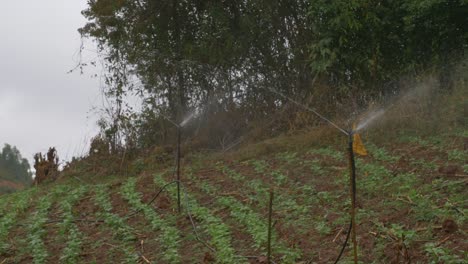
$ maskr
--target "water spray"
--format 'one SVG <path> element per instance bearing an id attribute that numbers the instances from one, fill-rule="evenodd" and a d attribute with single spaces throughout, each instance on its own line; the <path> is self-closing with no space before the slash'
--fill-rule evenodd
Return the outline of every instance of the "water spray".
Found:
<path id="1" fill-rule="evenodd" d="M 364 122 L 359 124 L 355 129 L 351 129 L 348 131 L 342 128 L 315 110 L 273 89 L 267 88 L 269 91 L 274 93 L 310 112 L 311 112 L 347 136 L 348 140 L 348 157 L 350 177 L 350 186 L 351 208 L 350 213 L 351 219 L 349 227 L 345 241 L 339 254 L 334 264 L 338 263 L 348 243 L 349 238 L 351 233 L 353 245 L 353 251 L 354 263 L 357 264 L 358 262 L 357 250 L 356 227 L 355 219 L 356 211 L 356 175 L 355 154 L 354 145 L 355 147 L 355 142 L 354 138 L 358 136 L 357 132 L 365 127 L 383 113 L 377 112 L 378 114 L 373 115 Z"/>
<path id="2" fill-rule="evenodd" d="M 365 118 L 362 119 L 364 120 L 360 122 L 354 130 L 354 132 L 356 132 L 360 131 L 368 126 L 377 119 L 382 116 L 385 112 L 385 110 L 383 109 L 379 109 L 379 110 L 371 112 L 372 113 L 367 114 Z"/>

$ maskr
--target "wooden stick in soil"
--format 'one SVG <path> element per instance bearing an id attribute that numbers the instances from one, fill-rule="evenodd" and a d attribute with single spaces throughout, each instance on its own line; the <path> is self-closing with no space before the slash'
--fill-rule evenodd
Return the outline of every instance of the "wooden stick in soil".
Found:
<path id="1" fill-rule="evenodd" d="M 181 207 L 180 188 L 180 160 L 181 156 L 180 152 L 181 136 L 181 128 L 179 125 L 177 128 L 177 190 L 178 208 L 178 212 L 181 213 Z"/>
<path id="2" fill-rule="evenodd" d="M 351 206 L 351 222 L 352 224 L 351 229 L 352 233 L 353 249 L 354 263 L 357 264 L 358 262 L 357 250 L 356 227 L 355 219 L 356 209 L 356 175 L 355 160 L 353 148 L 353 134 L 349 132 L 349 144 L 348 148 L 349 152 L 349 157 L 350 179 L 350 184 Z"/>
<path id="3" fill-rule="evenodd" d="M 274 193 L 272 189 L 270 189 L 269 211 L 268 216 L 268 237 L 267 244 L 268 242 L 267 249 L 267 262 L 268 264 L 272 263 L 271 260 L 271 246 L 272 228 L 272 213 L 273 203 Z"/>

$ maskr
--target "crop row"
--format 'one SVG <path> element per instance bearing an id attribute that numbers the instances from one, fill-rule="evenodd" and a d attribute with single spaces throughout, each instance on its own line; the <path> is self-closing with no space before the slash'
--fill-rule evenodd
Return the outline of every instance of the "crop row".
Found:
<path id="1" fill-rule="evenodd" d="M 33 214 L 29 222 L 27 227 L 28 231 L 27 239 L 29 243 L 27 247 L 29 252 L 31 252 L 33 259 L 33 263 L 38 264 L 46 263 L 46 260 L 49 254 L 44 243 L 44 239 L 46 235 L 45 226 L 48 220 L 48 214 L 50 209 L 52 205 L 52 194 L 48 194 L 39 198 L 36 205 L 36 210 Z"/>
<path id="2" fill-rule="evenodd" d="M 75 263 L 79 260 L 79 256 L 81 251 L 81 246 L 83 238 L 75 222 L 76 218 L 73 212 L 73 208 L 78 201 L 84 196 L 88 189 L 86 186 L 75 187 L 77 188 L 66 186 L 62 186 L 62 188 L 58 189 L 56 194 L 64 198 L 59 201 L 59 207 L 62 213 L 63 221 L 59 223 L 60 236 L 65 239 L 65 247 L 62 252 L 60 259 L 61 263 Z"/>
<path id="3" fill-rule="evenodd" d="M 1 214 L 0 223 L 0 254 L 5 253 L 9 248 L 9 244 L 7 240 L 8 235 L 12 227 L 17 223 L 17 219 L 19 215 L 25 211 L 30 205 L 30 201 L 31 197 L 35 190 L 31 191 L 29 191 L 11 195 L 11 196 L 9 201 L 10 205 L 7 209 L 5 199 L 4 202 Z"/>
<path id="4" fill-rule="evenodd" d="M 134 229 L 127 225 L 125 219 L 112 212 L 113 209 L 108 192 L 108 187 L 105 185 L 97 185 L 95 189 L 95 195 L 94 200 L 96 205 L 100 207 L 103 210 L 101 212 L 97 213 L 97 217 L 103 220 L 108 227 L 112 230 L 116 239 L 122 242 L 121 250 L 125 256 L 125 263 L 138 263 L 138 256 L 135 251 L 133 244 L 136 240 L 136 236 L 134 234 Z"/>
<path id="5" fill-rule="evenodd" d="M 181 261 L 178 252 L 180 237 L 180 231 L 175 227 L 176 223 L 175 218 L 168 216 L 164 219 L 149 205 L 141 201 L 141 193 L 136 191 L 136 178 L 131 178 L 122 186 L 121 193 L 123 196 L 129 203 L 135 211 L 142 212 L 150 224 L 152 229 L 155 231 L 161 231 L 161 236 L 157 239 L 163 248 L 163 252 L 162 259 L 169 263 L 180 263 Z"/>
<path id="6" fill-rule="evenodd" d="M 263 216 L 257 213 L 248 206 L 240 202 L 233 197 L 229 196 L 218 197 L 216 190 L 216 188 L 205 181 L 203 182 L 197 181 L 195 182 L 204 193 L 216 197 L 215 204 L 221 207 L 230 209 L 230 215 L 239 223 L 246 227 L 248 232 L 254 240 L 254 248 L 257 250 L 265 251 L 267 244 L 267 224 Z M 282 261 L 286 263 L 292 263 L 296 260 L 300 259 L 301 253 L 299 249 L 295 248 L 289 248 L 281 241 L 277 241 L 275 232 L 272 241 L 274 252 L 282 256 Z M 256 191 L 264 195 L 268 195 L 268 191 L 263 188 L 256 190 Z M 244 178 L 241 174 L 237 174 L 232 177 L 236 177 L 238 181 L 242 181 Z M 253 197 L 258 201 L 263 200 L 258 197 Z"/>
<path id="7" fill-rule="evenodd" d="M 232 246 L 232 236 L 229 228 L 222 220 L 211 213 L 210 209 L 199 205 L 198 201 L 190 195 L 186 191 L 185 189 L 183 197 L 183 205 L 190 208 L 186 208 L 190 214 L 200 221 L 199 226 L 198 227 L 205 232 L 208 233 L 211 238 L 209 243 L 216 249 L 215 256 L 218 263 L 228 264 L 233 263 L 241 263 L 244 261 L 235 256 L 235 252 Z M 162 187 L 168 183 L 164 179 L 161 174 L 157 174 L 154 178 L 155 184 Z M 171 185 L 167 187 L 172 199 L 177 200 L 176 186 Z"/>

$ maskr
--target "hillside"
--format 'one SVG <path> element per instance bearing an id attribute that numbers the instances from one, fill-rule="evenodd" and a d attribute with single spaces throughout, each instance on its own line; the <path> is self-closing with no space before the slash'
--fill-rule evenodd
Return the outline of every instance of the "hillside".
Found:
<path id="1" fill-rule="evenodd" d="M 125 176 L 121 175 L 95 176 L 83 174 L 79 176 L 66 178 L 59 182 L 0 197 L 0 263 L 266 263 L 267 224 L 269 189 L 274 190 L 273 214 L 274 226 L 272 255 L 275 263 L 333 263 L 345 239 L 349 220 L 348 169 L 345 154 L 345 145 L 338 141 L 333 145 L 322 147 L 315 144 L 289 145 L 289 141 L 302 142 L 300 135 L 263 142 L 224 156 L 218 154 L 185 156 L 182 166 L 182 214 L 177 213 L 176 184 L 170 184 L 156 199 L 159 189 L 174 180 L 172 165 L 162 170 L 143 160 L 138 163 L 138 175 Z M 395 141 L 376 144 L 365 140 L 370 156 L 357 158 L 358 183 L 357 187 L 358 203 L 357 228 L 360 262 L 366 263 L 462 263 L 468 260 L 467 213 L 467 153 L 463 146 L 467 136 L 466 131 L 457 131 L 430 137 L 404 136 Z M 352 263 L 352 251 L 349 245 L 340 263 Z"/>

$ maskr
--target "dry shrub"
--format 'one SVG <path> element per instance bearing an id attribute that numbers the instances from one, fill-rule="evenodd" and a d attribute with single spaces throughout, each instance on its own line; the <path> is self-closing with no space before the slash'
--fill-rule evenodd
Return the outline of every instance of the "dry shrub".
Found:
<path id="1" fill-rule="evenodd" d="M 59 175 L 58 166 L 59 168 L 59 159 L 55 147 L 50 147 L 45 157 L 42 153 L 38 153 L 34 155 L 34 161 L 35 159 L 34 167 L 36 171 L 36 176 L 34 179 L 34 184 L 40 184 L 46 181 L 53 181 L 57 179 Z"/>

